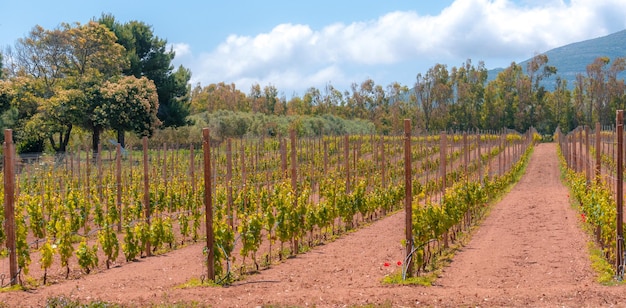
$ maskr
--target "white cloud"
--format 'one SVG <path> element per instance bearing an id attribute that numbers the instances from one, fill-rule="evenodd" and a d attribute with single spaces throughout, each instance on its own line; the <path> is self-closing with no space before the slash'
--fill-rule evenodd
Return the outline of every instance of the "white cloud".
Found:
<path id="1" fill-rule="evenodd" d="M 626 2 L 619 0 L 572 0 L 568 2 L 556 0 L 547 1 L 525 0 L 518 4 L 509 0 L 458 0 L 435 16 L 421 16 L 414 11 L 392 12 L 375 19 L 347 24 L 337 23 L 328 25 L 321 29 L 311 29 L 308 25 L 296 24 L 279 24 L 269 32 L 251 36 L 231 35 L 213 51 L 199 55 L 191 68 L 194 74 L 193 80 L 204 85 L 221 81 L 234 82 L 242 89 L 247 89 L 254 83 L 275 85 L 281 91 L 289 92 L 293 90 L 301 92 L 311 86 L 320 87 L 329 82 L 339 86 L 363 80 L 348 80 L 361 74 L 349 71 L 350 67 L 370 67 L 378 69 L 382 66 L 397 67 L 405 63 L 423 62 L 423 67 L 407 67 L 412 76 L 427 69 L 436 63 L 448 63 L 459 65 L 466 59 L 470 58 L 476 62 L 484 60 L 489 67 L 491 59 L 523 60 L 536 53 L 569 43 L 600 36 L 624 29 L 626 25 Z M 188 55 L 192 52 L 187 44 L 173 44 L 178 56 Z M 394 80 L 382 81 L 374 80 L 380 84 L 387 84 Z"/>
<path id="2" fill-rule="evenodd" d="M 183 43 L 175 43 L 170 45 L 172 49 L 175 53 L 176 57 L 183 57 L 191 55 L 191 47 L 189 44 Z"/>

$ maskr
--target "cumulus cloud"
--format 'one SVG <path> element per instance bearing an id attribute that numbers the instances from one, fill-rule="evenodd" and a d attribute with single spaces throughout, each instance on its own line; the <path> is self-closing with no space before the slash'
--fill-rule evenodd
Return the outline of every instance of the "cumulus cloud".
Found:
<path id="1" fill-rule="evenodd" d="M 176 56 L 179 57 L 185 57 L 191 55 L 191 47 L 189 44 L 183 43 L 175 43 L 170 46 L 173 51 L 174 51 Z"/>
<path id="2" fill-rule="evenodd" d="M 432 16 L 422 16 L 413 11 L 400 11 L 388 13 L 376 19 L 345 24 L 341 23 L 331 24 L 317 30 L 302 24 L 279 24 L 270 31 L 253 36 L 231 35 L 212 51 L 203 53 L 196 57 L 192 69 L 195 81 L 205 84 L 222 81 L 235 82 L 244 90 L 254 83 L 275 85 L 279 89 L 301 91 L 311 86 L 319 87 L 329 82 L 342 87 L 361 80 L 349 80 L 360 74 L 350 71 L 350 67 L 398 67 L 405 63 L 423 63 L 423 67 L 409 67 L 413 76 L 437 63 L 451 63 L 459 66 L 465 59 L 484 60 L 489 67 L 489 59 L 525 59 L 539 52 L 569 43 L 600 36 L 624 29 L 626 25 L 626 2 L 619 0 L 524 1 L 514 2 L 507 0 L 457 0 L 438 15 Z M 190 46 L 183 44 L 173 44 L 178 56 L 191 54 Z"/>

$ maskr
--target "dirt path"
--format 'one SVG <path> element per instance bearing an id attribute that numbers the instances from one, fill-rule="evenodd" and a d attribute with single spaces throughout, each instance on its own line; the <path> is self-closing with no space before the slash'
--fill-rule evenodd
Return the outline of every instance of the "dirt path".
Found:
<path id="1" fill-rule="evenodd" d="M 597 306 L 626 305 L 626 287 L 604 287 L 595 283 L 586 248 L 587 236 L 580 230 L 578 216 L 569 206 L 567 189 L 560 183 L 555 144 L 541 144 L 536 148 L 525 176 L 501 202 L 497 204 L 467 246 L 463 248 L 433 287 L 405 286 L 384 286 L 379 282 L 385 275 L 400 269 L 395 263 L 403 257 L 402 240 L 404 213 L 398 213 L 357 232 L 265 270 L 227 288 L 205 288 L 179 289 L 173 287 L 203 273 L 201 245 L 196 245 L 91 275 L 79 280 L 63 281 L 34 291 L 0 293 L 0 301 L 12 306 L 42 306 L 48 297 L 63 295 L 86 301 L 96 299 L 136 306 L 145 306 L 150 304 L 184 302 L 217 307 L 251 307 L 269 304 L 327 307 L 342 307 L 346 305 L 387 304 L 394 306 L 556 306 Z M 392 266 L 383 266 L 388 261 Z"/>

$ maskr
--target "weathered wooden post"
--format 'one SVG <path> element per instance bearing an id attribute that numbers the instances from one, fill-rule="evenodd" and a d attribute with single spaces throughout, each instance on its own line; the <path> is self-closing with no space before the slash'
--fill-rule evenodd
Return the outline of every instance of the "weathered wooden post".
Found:
<path id="1" fill-rule="evenodd" d="M 445 193 L 446 185 L 447 185 L 446 180 L 446 176 L 447 170 L 446 172 L 447 158 L 447 136 L 446 132 L 442 132 L 440 136 L 440 173 L 442 186 L 441 189 L 442 197 Z"/>
<path id="2" fill-rule="evenodd" d="M 406 256 L 405 260 L 409 263 L 406 264 L 406 273 L 407 277 L 412 276 L 413 268 L 413 258 L 408 258 L 413 249 L 412 222 L 412 181 L 411 158 L 411 123 L 409 119 L 404 119 L 404 154 L 405 188 L 405 228 L 406 250 Z"/>
<path id="3" fill-rule="evenodd" d="M 293 207 L 297 208 L 298 204 L 297 201 L 298 197 L 297 184 L 297 156 L 296 139 L 296 135 L 295 130 L 291 129 L 290 132 L 290 138 L 291 150 L 290 154 L 291 162 L 290 170 L 291 176 L 291 186 L 294 198 L 293 203 Z M 299 249 L 299 245 L 298 238 L 294 236 L 293 241 L 293 254 L 297 256 Z"/>
<path id="4" fill-rule="evenodd" d="M 618 275 L 621 275 L 620 271 L 623 261 L 624 240 L 623 237 L 623 133 L 624 129 L 623 124 L 623 110 L 618 110 L 617 113 L 616 125 L 617 135 L 617 175 L 616 173 L 617 181 L 617 194 L 616 198 L 617 208 L 617 234 L 616 265 L 616 271 Z"/>
<path id="5" fill-rule="evenodd" d="M 232 178 L 232 139 L 228 137 L 226 147 L 227 171 L 226 175 L 227 195 L 227 207 L 229 218 L 230 227 L 234 230 L 234 215 L 235 217 L 233 202 Z"/>
<path id="6" fill-rule="evenodd" d="M 595 151 L 596 149 L 595 157 L 596 161 L 595 162 L 595 170 L 594 175 L 596 184 L 601 184 L 601 157 L 603 150 L 602 142 L 601 137 L 601 126 L 599 122 L 597 122 L 595 128 Z M 602 226 L 599 223 L 596 229 L 596 242 L 601 243 Z"/>
<path id="7" fill-rule="evenodd" d="M 4 211 L 5 221 L 6 247 L 9 254 L 9 265 L 10 285 L 17 285 L 18 266 L 17 268 L 16 238 L 14 205 L 15 197 L 15 176 L 14 167 L 13 144 L 12 129 L 5 129 L 4 134 L 5 139 L 3 148 L 4 152 Z"/>
<path id="8" fill-rule="evenodd" d="M 348 193 L 351 191 L 350 186 L 350 162 L 349 155 L 350 157 L 349 146 L 349 135 L 345 135 L 344 138 L 344 158 L 346 177 L 346 184 L 345 182 L 346 188 L 346 193 Z"/>
<path id="9" fill-rule="evenodd" d="M 204 165 L 204 186 L 205 194 L 204 192 L 205 215 L 206 239 L 207 263 L 207 278 L 215 282 L 214 258 L 215 260 L 214 243 L 213 218 L 212 197 L 211 174 L 210 144 L 210 136 L 208 128 L 203 128 L 203 143 Z"/>
<path id="10" fill-rule="evenodd" d="M 143 200 L 144 212 L 146 228 L 150 229 L 150 202 L 149 179 L 149 171 L 148 148 L 148 139 L 144 136 L 142 140 L 143 154 L 144 190 Z M 146 243 L 145 252 L 147 257 L 151 256 L 151 244 L 149 240 Z"/>
<path id="11" fill-rule="evenodd" d="M 118 214 L 119 218 L 117 225 L 117 231 L 120 232 L 122 231 L 122 222 L 123 218 L 122 203 L 122 176 L 121 153 L 121 145 L 119 142 L 116 147 L 116 201 L 118 210 Z"/>

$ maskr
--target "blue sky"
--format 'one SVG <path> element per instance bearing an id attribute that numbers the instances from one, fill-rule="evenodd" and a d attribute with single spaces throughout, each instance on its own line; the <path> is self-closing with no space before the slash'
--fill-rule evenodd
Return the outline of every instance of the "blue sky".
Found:
<path id="1" fill-rule="evenodd" d="M 285 96 L 301 95 L 311 86 L 322 89 L 329 83 L 341 90 L 348 90 L 351 83 L 359 83 L 368 78 L 385 87 L 395 81 L 411 87 L 418 73 L 424 73 L 436 63 L 459 66 L 469 58 L 475 64 L 483 60 L 488 68 L 508 66 L 512 61 L 518 62 L 555 47 L 616 32 L 626 28 L 626 0 L 472 0 L 418 1 L 402 0 L 320 1 L 172 1 L 118 0 L 60 1 L 2 0 L 0 7 L 0 48 L 12 47 L 18 38 L 24 37 L 37 23 L 47 29 L 55 28 L 62 22 L 86 22 L 102 13 L 111 13 L 120 21 L 139 20 L 153 26 L 154 33 L 169 42 L 177 53 L 174 63 L 183 65 L 192 71 L 192 84 L 206 85 L 218 82 L 233 82 L 246 94 L 252 84 L 273 85 Z"/>

